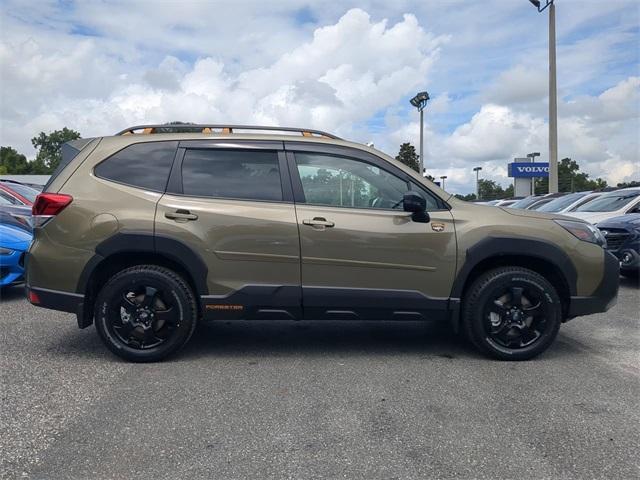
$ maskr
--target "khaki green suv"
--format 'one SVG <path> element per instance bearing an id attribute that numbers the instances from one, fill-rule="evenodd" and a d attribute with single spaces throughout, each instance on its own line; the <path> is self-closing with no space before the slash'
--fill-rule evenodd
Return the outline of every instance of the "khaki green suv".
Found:
<path id="1" fill-rule="evenodd" d="M 156 361 L 176 352 L 189 340 L 200 320 L 336 320 L 431 320 L 448 322 L 455 331 L 462 331 L 479 350 L 497 359 L 524 360 L 543 352 L 554 341 L 561 323 L 573 317 L 607 310 L 616 301 L 618 286 L 618 260 L 603 248 L 605 242 L 598 229 L 583 221 L 536 212 L 470 204 L 457 199 L 402 164 L 377 150 L 318 131 L 286 128 L 209 125 L 159 126 L 132 127 L 114 136 L 79 140 L 63 146 L 63 161 L 33 206 L 34 238 L 26 259 L 27 295 L 33 305 L 75 313 L 80 329 L 94 324 L 105 345 L 116 354 L 131 361 Z"/>

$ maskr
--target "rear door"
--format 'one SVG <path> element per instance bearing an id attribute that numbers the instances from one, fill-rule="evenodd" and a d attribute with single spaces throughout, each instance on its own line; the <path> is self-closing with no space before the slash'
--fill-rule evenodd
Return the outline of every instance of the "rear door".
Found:
<path id="1" fill-rule="evenodd" d="M 156 238 L 160 240 L 166 236 L 181 241 L 202 257 L 208 269 L 207 282 L 209 294 L 202 297 L 205 315 L 212 318 L 297 318 L 301 316 L 300 255 L 298 232 L 289 176 L 282 142 L 245 142 L 185 141 L 180 144 L 166 193 L 159 202 L 156 214 Z"/>
<path id="2" fill-rule="evenodd" d="M 292 178 L 301 243 L 301 263 L 304 313 L 307 318 L 420 319 L 444 316 L 448 307 L 448 299 L 456 266 L 456 246 L 453 219 L 445 204 L 423 187 L 413 184 L 410 177 L 388 162 L 362 151 L 340 147 L 292 143 L 286 142 L 290 173 Z M 402 207 L 403 194 L 410 190 L 417 191 L 427 200 L 430 223 L 416 223 Z"/>

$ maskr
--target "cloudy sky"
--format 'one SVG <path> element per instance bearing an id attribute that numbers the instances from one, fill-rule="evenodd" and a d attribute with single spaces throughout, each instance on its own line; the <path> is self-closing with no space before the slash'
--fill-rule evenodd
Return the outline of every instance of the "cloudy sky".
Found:
<path id="1" fill-rule="evenodd" d="M 418 115 L 407 102 L 417 90 L 427 89 L 432 97 L 426 112 L 426 168 L 431 175 L 448 175 L 447 190 L 465 193 L 473 190 L 473 166 L 483 166 L 483 174 L 507 186 L 506 165 L 511 158 L 539 150 L 547 161 L 547 11 L 539 15 L 527 0 L 336 1 L 332 2 L 274 1 L 75 1 L 69 0 L 32 2 L 0 0 L 1 145 L 11 145 L 31 158 L 36 154 L 29 141 L 36 133 L 68 126 L 87 136 L 108 135 L 134 124 L 173 121 L 291 125 L 324 129 L 360 142 L 372 142 L 380 149 L 394 156 L 404 140 L 418 145 Z M 558 39 L 559 157 L 571 156 L 593 177 L 601 176 L 611 183 L 640 178 L 640 3 L 636 0 L 556 0 Z"/>

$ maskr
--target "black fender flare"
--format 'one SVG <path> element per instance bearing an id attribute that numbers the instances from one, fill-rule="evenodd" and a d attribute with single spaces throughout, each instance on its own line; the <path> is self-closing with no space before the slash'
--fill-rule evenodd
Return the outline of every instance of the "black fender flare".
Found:
<path id="1" fill-rule="evenodd" d="M 495 237 L 491 236 L 479 241 L 467 250 L 465 261 L 457 275 L 452 287 L 451 298 L 461 299 L 465 284 L 472 270 L 481 262 L 490 258 L 498 258 L 502 256 L 520 256 L 542 260 L 555 266 L 564 277 L 571 296 L 576 295 L 577 287 L 577 274 L 574 264 L 566 253 L 555 244 L 539 239 L 518 237 Z"/>
<path id="2" fill-rule="evenodd" d="M 207 281 L 208 269 L 201 256 L 183 242 L 173 237 L 148 233 L 132 232 L 119 232 L 96 245 L 94 255 L 85 266 L 80 276 L 77 287 L 77 293 L 84 293 L 89 280 L 97 267 L 113 255 L 125 253 L 146 253 L 159 254 L 178 264 L 190 274 L 196 288 L 198 295 L 208 295 Z"/>

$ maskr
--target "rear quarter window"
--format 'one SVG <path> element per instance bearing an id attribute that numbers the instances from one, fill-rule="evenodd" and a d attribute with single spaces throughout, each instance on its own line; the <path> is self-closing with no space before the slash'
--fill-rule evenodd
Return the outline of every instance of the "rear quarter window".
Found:
<path id="1" fill-rule="evenodd" d="M 166 187 L 178 144 L 177 140 L 168 142 L 149 142 L 132 144 L 103 161 L 95 167 L 94 172 L 97 177 L 147 190 L 164 192 Z"/>

